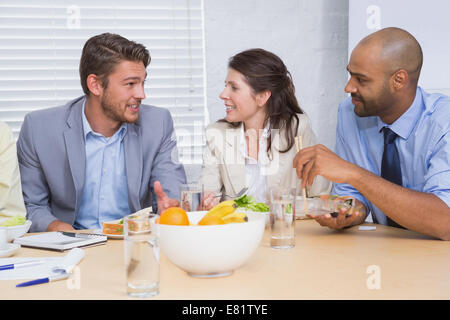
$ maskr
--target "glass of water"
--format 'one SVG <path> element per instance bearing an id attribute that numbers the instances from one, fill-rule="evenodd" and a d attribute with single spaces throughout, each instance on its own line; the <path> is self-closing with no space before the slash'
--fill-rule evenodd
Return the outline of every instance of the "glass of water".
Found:
<path id="1" fill-rule="evenodd" d="M 181 184 L 180 188 L 181 208 L 187 212 L 196 211 L 203 211 L 203 206 L 201 200 L 204 194 L 203 185 L 196 183 L 192 183 L 188 184 Z"/>
<path id="2" fill-rule="evenodd" d="M 159 225 L 155 223 L 156 214 L 152 213 L 143 213 L 138 215 L 129 215 L 124 218 L 124 251 L 126 272 L 127 290 L 127 294 L 134 297 L 140 297 L 142 298 L 156 296 L 159 292 L 159 266 L 160 268 L 159 259 L 160 252 L 159 241 Z"/>
<path id="3" fill-rule="evenodd" d="M 279 186 L 276 187 L 268 188 L 267 193 L 267 201 L 270 207 L 269 220 L 271 235 L 270 243 L 272 248 L 283 249 L 293 248 L 295 245 L 295 224 L 296 192 L 296 188 L 290 188 Z"/>

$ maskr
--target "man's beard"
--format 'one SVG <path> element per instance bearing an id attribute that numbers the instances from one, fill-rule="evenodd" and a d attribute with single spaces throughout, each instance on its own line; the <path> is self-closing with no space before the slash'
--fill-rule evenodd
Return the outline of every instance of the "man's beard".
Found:
<path id="1" fill-rule="evenodd" d="M 360 104 L 359 105 L 354 107 L 354 112 L 357 116 L 361 117 L 365 117 L 376 116 L 379 108 L 375 101 L 372 100 L 368 101 L 364 100 L 361 96 L 352 94 L 352 98 L 356 98 L 354 99 L 359 100 Z"/>
<path id="2" fill-rule="evenodd" d="M 366 103 L 362 97 L 358 95 L 352 94 L 351 95 L 352 99 L 355 99 L 359 101 L 360 102 L 359 106 L 354 105 L 354 111 L 357 116 L 362 117 L 367 117 L 367 111 L 365 107 L 366 107 Z"/>
<path id="3" fill-rule="evenodd" d="M 130 120 L 125 117 L 124 114 L 120 106 L 120 103 L 115 104 L 111 101 L 110 100 L 107 91 L 105 91 L 105 93 L 102 97 L 101 101 L 100 101 L 102 109 L 105 115 L 109 118 L 115 121 L 117 121 L 121 123 L 134 123 L 138 120 L 137 116 L 135 120 Z"/>
<path id="4" fill-rule="evenodd" d="M 389 88 L 386 83 L 384 86 L 380 88 L 377 92 L 373 94 L 369 97 L 363 98 L 361 95 L 352 93 L 351 97 L 359 101 L 358 107 L 355 104 L 354 113 L 360 117 L 381 116 L 386 113 L 386 110 L 389 110 L 391 106 L 395 103 L 395 99 L 390 92 Z"/>

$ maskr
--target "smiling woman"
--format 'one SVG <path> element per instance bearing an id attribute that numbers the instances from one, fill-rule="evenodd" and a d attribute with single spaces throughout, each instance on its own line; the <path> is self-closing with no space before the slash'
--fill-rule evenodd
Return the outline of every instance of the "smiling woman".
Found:
<path id="1" fill-rule="evenodd" d="M 308 117 L 302 112 L 295 95 L 295 90 L 290 73 L 281 59 L 274 54 L 262 49 L 250 49 L 233 56 L 229 61 L 225 87 L 219 96 L 225 103 L 226 117 L 206 129 L 207 148 L 204 155 L 204 162 L 200 179 L 205 187 L 204 205 L 208 210 L 220 201 L 216 194 L 223 194 L 222 200 L 232 198 L 244 187 L 248 188 L 247 194 L 253 196 L 259 202 L 266 202 L 265 188 L 280 184 L 296 186 L 295 172 L 292 167 L 292 161 L 295 155 L 294 140 L 295 136 L 302 136 L 305 147 L 315 145 L 315 136 L 312 131 Z M 326 193 L 330 188 L 330 184 L 319 176 L 313 186 L 308 190 L 310 196 Z"/>

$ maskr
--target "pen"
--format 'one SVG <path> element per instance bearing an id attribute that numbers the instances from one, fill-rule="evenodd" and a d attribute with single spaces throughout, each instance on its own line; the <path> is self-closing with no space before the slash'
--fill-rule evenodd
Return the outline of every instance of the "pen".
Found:
<path id="1" fill-rule="evenodd" d="M 45 283 L 52 281 L 60 280 L 68 278 L 71 275 L 68 273 L 63 273 L 65 274 L 51 276 L 44 278 L 37 279 L 26 282 L 21 283 L 16 285 L 16 287 L 23 287 L 35 285 Z"/>
<path id="2" fill-rule="evenodd" d="M 38 261 L 34 261 L 24 262 L 12 264 L 4 265 L 0 266 L 0 271 L 4 270 L 15 269 L 25 267 L 35 266 L 36 265 L 42 264 L 46 261 L 40 260 Z"/>
<path id="3" fill-rule="evenodd" d="M 84 233 L 66 232 L 61 232 L 63 235 L 78 238 L 91 238 L 89 237 L 93 236 L 98 234 Z M 102 235 L 98 235 L 99 236 L 104 236 Z"/>

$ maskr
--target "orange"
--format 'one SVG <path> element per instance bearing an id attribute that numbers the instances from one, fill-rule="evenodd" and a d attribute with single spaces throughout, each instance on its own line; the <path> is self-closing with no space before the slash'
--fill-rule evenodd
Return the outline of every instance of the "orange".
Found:
<path id="1" fill-rule="evenodd" d="M 205 215 L 198 223 L 198 225 L 212 225 L 225 224 L 225 223 L 222 218 L 215 216 Z"/>
<path id="2" fill-rule="evenodd" d="M 182 208 L 176 207 L 171 207 L 167 209 L 160 215 L 159 224 L 174 225 L 189 225 L 189 221 L 188 217 L 186 213 Z"/>

